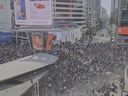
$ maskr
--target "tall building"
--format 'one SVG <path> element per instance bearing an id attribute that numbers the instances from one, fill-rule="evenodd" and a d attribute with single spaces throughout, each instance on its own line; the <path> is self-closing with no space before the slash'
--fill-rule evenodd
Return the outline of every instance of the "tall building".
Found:
<path id="1" fill-rule="evenodd" d="M 119 0 L 118 3 L 118 11 L 119 11 L 117 15 L 118 16 L 118 20 L 117 18 L 118 22 L 117 27 L 115 31 L 115 40 L 116 46 L 117 46 L 123 51 L 128 51 L 128 30 L 127 32 L 128 28 L 128 0 Z M 128 90 L 124 89 L 127 91 L 128 91 Z M 114 12 L 113 14 L 115 14 Z M 115 18 L 114 16 L 113 18 Z"/>
<path id="2" fill-rule="evenodd" d="M 100 15 L 100 14 L 101 0 L 86 0 L 87 2 L 87 11 L 89 20 L 92 26 L 93 24 L 94 26 L 99 23 Z"/>
<path id="3" fill-rule="evenodd" d="M 101 13 L 100 16 L 102 22 L 105 23 L 107 22 L 108 18 L 107 13 L 107 9 L 105 9 L 105 8 L 101 6 L 100 13 Z"/>
<path id="4" fill-rule="evenodd" d="M 111 8 L 110 19 L 110 23 L 113 24 L 117 24 L 118 22 L 117 23 L 118 19 L 119 14 L 118 16 L 119 8 L 119 4 L 120 0 L 111 0 Z"/>
<path id="5" fill-rule="evenodd" d="M 78 24 L 79 26 L 83 26 L 86 25 L 86 11 L 85 4 L 84 0 L 53 0 L 53 9 L 52 7 L 53 11 L 53 22 L 72 22 Z"/>

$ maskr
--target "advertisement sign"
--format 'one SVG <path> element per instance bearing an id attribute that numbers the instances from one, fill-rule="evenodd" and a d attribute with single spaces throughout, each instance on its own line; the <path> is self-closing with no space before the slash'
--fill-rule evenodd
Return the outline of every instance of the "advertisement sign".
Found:
<path id="1" fill-rule="evenodd" d="M 123 0 L 123 10 L 127 10 L 128 2 L 127 0 Z"/>
<path id="2" fill-rule="evenodd" d="M 48 32 L 48 34 L 52 34 L 57 36 L 55 37 L 57 37 L 55 41 L 60 41 L 61 39 L 61 32 Z"/>
<path id="3" fill-rule="evenodd" d="M 35 50 L 43 50 L 43 34 L 39 33 L 41 34 L 35 33 L 37 34 L 33 34 L 32 36 L 33 48 Z"/>
<path id="4" fill-rule="evenodd" d="M 11 33 L 0 33 L 0 44 L 2 44 L 2 45 L 7 43 L 11 43 L 12 39 L 11 41 Z"/>
<path id="5" fill-rule="evenodd" d="M 51 0 L 14 0 L 14 7 L 15 17 L 15 21 L 16 25 L 52 25 L 51 9 Z"/>
<path id="6" fill-rule="evenodd" d="M 46 51 L 51 50 L 52 44 L 53 34 L 49 34 L 48 36 L 47 45 L 47 46 L 46 50 L 48 50 Z"/>
<path id="7" fill-rule="evenodd" d="M 128 27 L 118 27 L 118 34 L 121 35 L 128 35 Z"/>

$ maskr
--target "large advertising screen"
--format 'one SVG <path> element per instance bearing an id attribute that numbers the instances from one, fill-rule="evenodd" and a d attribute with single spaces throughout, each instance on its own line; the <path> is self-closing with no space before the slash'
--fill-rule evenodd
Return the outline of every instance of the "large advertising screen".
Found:
<path id="1" fill-rule="evenodd" d="M 51 50 L 52 44 L 53 34 L 49 34 L 48 36 L 47 45 L 47 46 L 46 50 L 48 50 L 46 51 Z"/>
<path id="2" fill-rule="evenodd" d="M 18 25 L 52 25 L 51 9 L 51 0 L 14 0 L 14 6 L 15 20 L 15 24 Z"/>
<path id="3" fill-rule="evenodd" d="M 128 27 L 118 27 L 118 34 L 121 35 L 128 35 Z"/>
<path id="4" fill-rule="evenodd" d="M 32 35 L 33 49 L 36 50 L 43 50 L 43 34 L 39 33 L 37 33 L 35 34 Z"/>

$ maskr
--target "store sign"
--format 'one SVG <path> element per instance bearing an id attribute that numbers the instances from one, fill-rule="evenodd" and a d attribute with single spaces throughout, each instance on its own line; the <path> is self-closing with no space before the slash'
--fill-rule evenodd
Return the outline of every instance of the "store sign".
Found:
<path id="1" fill-rule="evenodd" d="M 14 7 L 15 17 L 15 21 L 16 25 L 52 25 L 52 21 L 51 8 L 51 0 L 14 0 Z"/>
<path id="2" fill-rule="evenodd" d="M 128 35 L 128 27 L 118 27 L 118 34 L 121 35 Z"/>
<path id="3" fill-rule="evenodd" d="M 53 34 L 49 34 L 48 36 L 47 45 L 46 51 L 47 49 L 47 51 L 51 50 L 52 44 Z"/>
<path id="4" fill-rule="evenodd" d="M 69 25 L 67 24 L 65 25 L 63 26 L 65 27 L 69 27 Z"/>
<path id="5" fill-rule="evenodd" d="M 4 5 L 0 5 L 0 9 L 4 9 Z"/>

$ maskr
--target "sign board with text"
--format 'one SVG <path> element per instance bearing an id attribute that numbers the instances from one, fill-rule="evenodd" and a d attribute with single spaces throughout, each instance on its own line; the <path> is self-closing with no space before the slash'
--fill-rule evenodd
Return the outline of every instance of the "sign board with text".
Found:
<path id="1" fill-rule="evenodd" d="M 118 27 L 118 34 L 121 35 L 128 35 L 128 27 Z"/>

